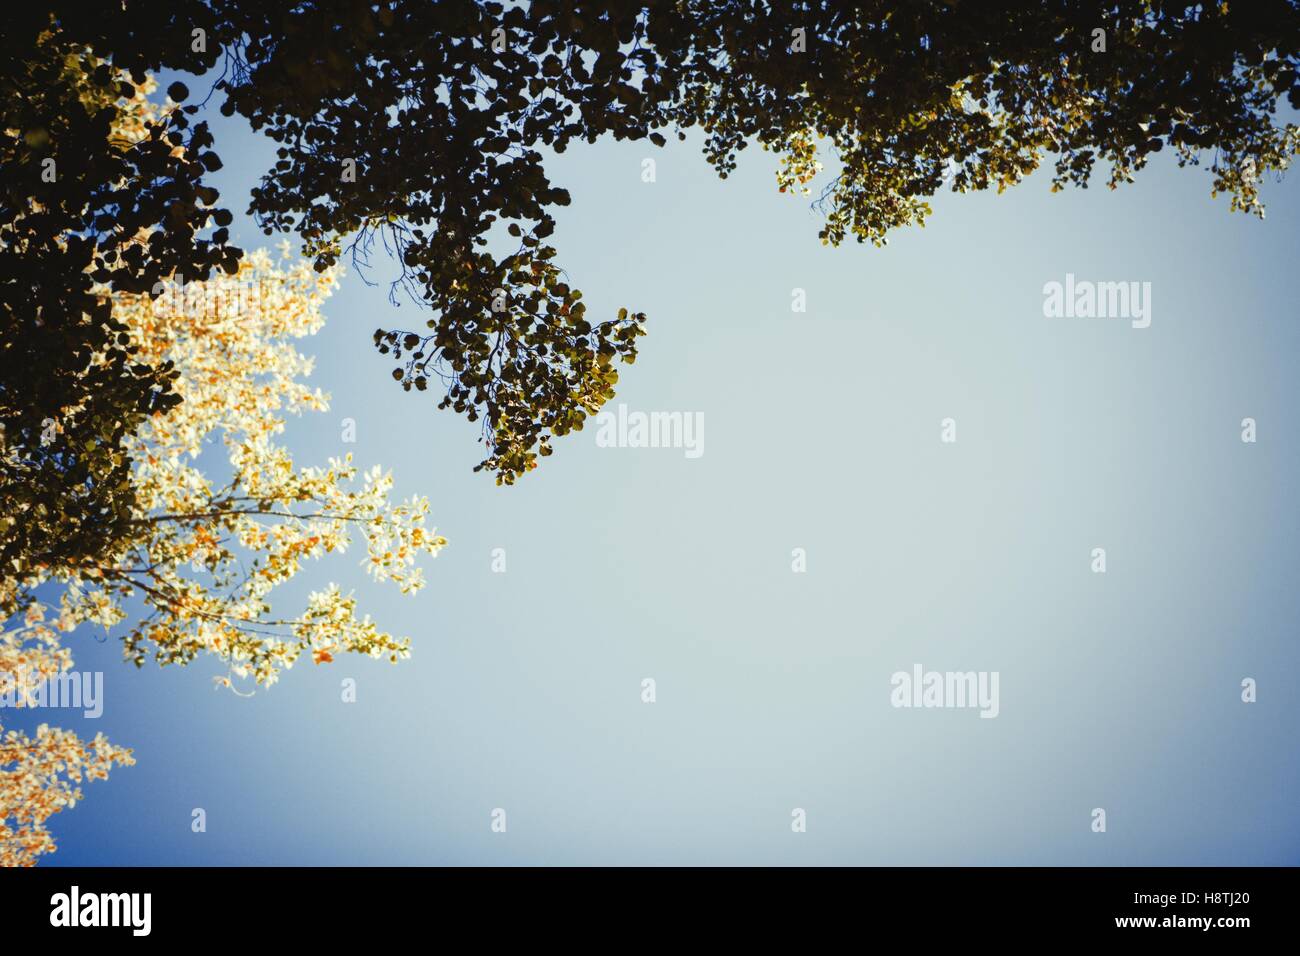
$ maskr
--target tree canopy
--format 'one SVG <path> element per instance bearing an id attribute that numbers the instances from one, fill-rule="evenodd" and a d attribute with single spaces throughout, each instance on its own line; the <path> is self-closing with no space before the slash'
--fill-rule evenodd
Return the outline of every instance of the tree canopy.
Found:
<path id="1" fill-rule="evenodd" d="M 706 157 L 724 178 L 752 143 L 779 155 L 779 189 L 810 193 L 825 215 L 820 240 L 884 243 L 893 229 L 926 221 L 935 191 L 1003 190 L 1050 161 L 1053 187 L 1086 186 L 1100 162 L 1111 188 L 1130 181 L 1155 153 L 1169 148 L 1181 165 L 1208 164 L 1212 191 L 1229 193 L 1232 209 L 1260 214 L 1260 178 L 1286 168 L 1298 146 L 1297 128 L 1277 118 L 1280 99 L 1300 106 L 1300 3 L 1290 0 L 1195 5 L 1157 0 L 1001 2 L 768 3 L 761 0 L 659 0 L 632 4 L 545 0 L 509 5 L 488 0 L 323 0 L 285 6 L 247 0 L 134 0 L 102 7 L 55 1 L 40 11 L 17 8 L 6 25 L 3 256 L 4 416 L 37 474 L 84 489 L 123 486 L 114 461 L 121 422 L 170 402 L 167 370 L 122 358 L 110 381 L 87 386 L 75 372 L 95 349 L 117 354 L 115 321 L 103 301 L 87 299 L 89 279 L 135 293 L 169 270 L 232 269 L 240 253 L 226 245 L 226 215 L 202 177 L 219 163 L 208 128 L 175 109 L 126 153 L 101 138 L 105 116 L 77 105 L 89 95 L 53 78 L 68 57 L 81 57 L 81 76 L 103 103 L 132 93 L 105 63 L 138 82 L 160 69 L 205 73 L 206 96 L 277 143 L 277 158 L 252 191 L 248 210 L 267 233 L 293 233 L 320 271 L 347 257 L 363 269 L 375 249 L 387 249 L 402 268 L 393 290 L 428 306 L 427 324 L 372 332 L 393 380 L 481 423 L 487 454 L 479 466 L 511 484 L 614 394 L 619 364 L 633 362 L 647 317 L 632 306 L 593 315 L 550 240 L 570 193 L 547 176 L 545 155 L 608 135 L 663 146 L 667 136 L 702 130 Z M 83 419 L 94 439 L 67 432 L 69 450 L 33 452 L 35 431 L 65 390 L 91 392 L 107 417 Z M 71 154 L 68 183 L 44 190 L 36 174 L 42 157 Z M 131 238 L 144 223 L 161 227 L 143 248 Z M 113 493 L 92 500 L 107 514 L 121 514 Z M 46 545 L 24 539 L 4 554 Z M 826 183 L 812 185 L 824 159 Z"/>
<path id="2" fill-rule="evenodd" d="M 316 270 L 291 254 L 286 240 L 280 262 L 261 250 L 234 260 L 228 275 L 157 289 L 128 276 L 114 288 L 112 269 L 92 270 L 85 294 L 111 316 L 114 347 L 89 352 L 84 378 L 94 384 L 114 381 L 98 374 L 127 358 L 137 368 L 162 372 L 169 398 L 114 424 L 121 437 L 106 460 L 123 475 L 110 530 L 91 549 L 91 531 L 62 548 L 57 536 L 66 515 L 41 516 L 27 499 L 27 510 L 4 515 L 19 554 L 0 574 L 0 708 L 40 706 L 56 682 L 75 681 L 70 635 L 79 630 L 120 625 L 124 656 L 133 663 L 186 664 L 204 656 L 222 663 L 221 686 L 270 685 L 304 655 L 321 665 L 346 652 L 397 661 L 408 656 L 409 641 L 381 631 L 368 615 L 358 616 L 355 598 L 332 583 L 311 591 L 297 615 L 273 607 L 274 592 L 316 559 L 345 551 L 356 537 L 365 541 L 364 565 L 373 580 L 394 582 L 404 594 L 423 587 L 419 558 L 436 555 L 446 542 L 426 526 L 428 500 L 391 501 L 392 476 L 375 467 L 361 475 L 350 457 L 301 467 L 277 440 L 287 414 L 327 408 L 328 397 L 304 381 L 313 364 L 295 345 L 323 325 L 322 304 L 336 285 L 337 269 Z M 81 784 L 106 778 L 113 767 L 134 764 L 132 753 L 99 735 L 87 742 L 71 731 L 40 724 L 33 733 L 0 727 L 0 866 L 30 865 L 56 848 L 48 819 L 82 799 Z M 120 98 L 111 120 L 108 141 L 124 154 L 171 120 L 145 97 L 152 87 L 147 75 Z M 64 419 L 85 416 L 101 396 L 81 389 L 76 406 L 60 408 Z M 220 440 L 229 465 L 213 473 L 201 450 Z M 23 475 L 34 463 L 8 448 L 6 466 Z M 141 226 L 134 235 L 136 245 L 157 250 L 153 228 Z M 28 522 L 42 525 L 41 550 L 23 536 Z M 184 144 L 172 143 L 167 156 L 184 161 Z"/>
<path id="3" fill-rule="evenodd" d="M 147 415 L 176 405 L 170 368 L 140 361 L 112 309 L 111 291 L 146 293 L 174 274 L 204 279 L 217 267 L 237 269 L 240 251 L 227 246 L 224 228 L 205 238 L 197 234 L 209 216 L 228 225 L 230 213 L 212 207 L 217 191 L 201 183 L 204 172 L 219 167 L 205 124 L 191 125 L 185 112 L 144 110 L 152 86 L 141 73 L 139 83 L 56 30 L 43 30 L 19 43 L 5 31 L 0 76 L 0 365 L 0 569 L 18 574 L 43 561 L 90 560 L 121 539 L 133 503 L 123 440 Z"/>
<path id="4" fill-rule="evenodd" d="M 322 326 L 321 305 L 335 285 L 335 270 L 317 273 L 301 260 L 277 262 L 260 250 L 244 258 L 234 276 L 186 286 L 184 295 L 114 294 L 114 311 L 132 353 L 151 366 L 172 368 L 177 407 L 151 414 L 124 438 L 132 505 L 119 546 L 92 559 L 42 562 L 21 574 L 0 575 L 0 695 L 26 707 L 49 681 L 63 678 L 74 666 L 70 636 L 78 630 L 118 627 L 127 661 L 182 666 L 204 657 L 221 665 L 215 680 L 223 687 L 268 686 L 303 657 L 322 665 L 347 652 L 396 662 L 409 656 L 409 641 L 382 631 L 368 615 L 358 615 L 356 598 L 330 583 L 311 591 L 297 614 L 273 607 L 276 589 L 300 574 L 310 561 L 345 552 L 355 537 L 365 542 L 364 566 L 375 581 L 391 581 L 405 594 L 423 587 L 419 558 L 435 556 L 446 542 L 426 526 L 428 500 L 392 501 L 392 476 L 375 467 L 361 475 L 349 457 L 301 467 L 276 439 L 287 414 L 327 408 L 327 396 L 303 382 L 312 365 L 295 344 Z M 98 735 L 88 743 L 70 731 L 41 724 L 34 734 L 0 728 L 0 866 L 31 864 L 55 847 L 45 821 L 81 798 L 79 784 L 135 762 L 131 753 Z M 228 472 L 215 474 L 199 460 L 200 449 L 219 440 L 227 452 Z"/>

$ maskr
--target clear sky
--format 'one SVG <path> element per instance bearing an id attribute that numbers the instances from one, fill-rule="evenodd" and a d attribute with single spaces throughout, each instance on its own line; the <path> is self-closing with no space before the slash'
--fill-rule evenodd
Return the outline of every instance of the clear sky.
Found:
<path id="1" fill-rule="evenodd" d="M 645 310 L 649 332 L 614 401 L 634 410 L 703 414 L 704 451 L 597 447 L 595 428 L 557 441 L 555 455 L 511 489 L 470 470 L 482 456 L 475 425 L 435 407 L 435 393 L 402 393 L 369 342 L 375 327 L 421 326 L 428 316 L 350 274 L 326 308 L 326 330 L 305 342 L 332 410 L 290 421 L 285 439 L 302 464 L 344 453 L 394 469 L 397 495 L 426 494 L 448 547 L 427 569 L 428 587 L 413 599 L 365 581 L 357 551 L 308 568 L 297 594 L 336 579 L 388 630 L 414 638 L 411 661 L 302 664 L 250 700 L 212 689 L 216 663 L 138 671 L 120 662 L 120 644 L 77 636 L 77 669 L 105 671 L 104 717 L 43 713 L 41 718 L 135 748 L 138 765 L 87 787 L 85 803 L 51 821 L 61 847 L 49 864 L 1300 864 L 1300 646 L 1296 639 L 1300 452 L 1296 262 L 1300 199 L 1295 177 L 1265 187 L 1266 221 L 1229 213 L 1204 170 L 1180 170 L 1162 154 L 1132 187 L 1051 193 L 1044 173 L 1005 193 L 937 197 L 929 226 L 895 233 L 888 248 L 821 246 L 809 202 L 776 193 L 773 157 L 751 148 L 729 180 L 719 182 L 693 139 L 663 148 L 605 140 L 553 158 L 550 177 L 573 194 L 553 240 L 592 317 Z M 891 707 L 891 675 L 922 668 L 999 674 L 999 712 Z M 1150 282 L 1151 323 L 1043 316 L 1044 284 L 1076 280 Z M 270 243 L 241 215 L 256 177 L 274 161 L 273 145 L 209 108 L 225 167 L 216 177 L 244 248 Z M 341 679 L 357 679 L 358 702 L 341 702 Z M 191 833 L 192 809 L 206 810 L 207 832 Z M 1240 440 L 1244 417 L 1257 420 L 1258 441 Z M 1242 679 L 1257 680 L 1258 701 L 1242 702 Z M 356 444 L 342 443 L 342 419 L 356 420 Z M 493 809 L 507 811 L 507 832 L 491 831 Z M 656 159 L 656 182 L 642 182 L 643 158 Z M 1092 832 L 1094 807 L 1106 810 L 1106 833 Z M 940 441 L 943 419 L 954 419 L 957 441 Z M 1091 570 L 1096 547 L 1106 549 L 1106 574 Z M 793 809 L 806 811 L 806 833 L 792 832 Z M 643 679 L 655 680 L 656 702 L 642 703 Z M 493 572 L 493 549 L 505 549 L 506 573 Z M 792 312 L 794 289 L 805 290 L 806 312 Z"/>

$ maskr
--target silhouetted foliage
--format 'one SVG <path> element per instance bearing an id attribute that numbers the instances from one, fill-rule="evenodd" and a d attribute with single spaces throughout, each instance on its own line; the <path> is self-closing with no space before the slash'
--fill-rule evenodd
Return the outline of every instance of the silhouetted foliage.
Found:
<path id="1" fill-rule="evenodd" d="M 579 293 L 556 263 L 553 211 L 571 198 L 545 174 L 543 153 L 604 136 L 665 144 L 664 132 L 705 131 L 707 160 L 725 177 L 751 142 L 782 155 L 781 190 L 809 183 L 824 150 L 830 182 L 815 201 L 826 214 L 821 239 L 884 242 L 893 228 L 926 220 L 936 190 L 1003 189 L 1054 156 L 1053 186 L 1086 185 L 1098 161 L 1108 164 L 1111 187 L 1130 180 L 1154 152 L 1170 147 L 1184 165 L 1208 156 L 1215 190 L 1232 194 L 1233 208 L 1259 212 L 1256 184 L 1268 171 L 1284 169 L 1297 147 L 1296 129 L 1274 121 L 1280 96 L 1300 105 L 1297 65 L 1300 8 L 1289 0 L 1194 5 L 1158 2 L 959 2 L 767 3 L 756 0 L 689 0 L 628 4 L 542 0 L 511 6 L 485 0 L 267 3 L 263 0 L 180 1 L 101 8 L 54 4 L 65 36 L 128 69 L 205 68 L 221 48 L 221 111 L 242 116 L 279 144 L 276 162 L 253 190 L 250 211 L 268 232 L 294 231 L 322 270 L 347 253 L 362 267 L 376 242 L 391 251 L 404 270 L 398 283 L 432 310 L 427 329 L 378 329 L 374 345 L 393 361 L 392 377 L 406 389 L 439 385 L 440 404 L 482 421 L 489 454 L 482 464 L 508 484 L 550 451 L 549 437 L 575 430 L 613 394 L 617 361 L 632 362 L 645 316 L 626 310 L 590 317 Z M 212 49 L 201 58 L 192 51 L 192 28 L 203 29 Z"/>
<path id="2" fill-rule="evenodd" d="M 12 10 L 0 46 L 0 110 L 0 363 L 0 416 L 4 445 L 0 458 L 0 567 L 10 574 L 39 563 L 92 561 L 123 536 L 132 495 L 122 440 L 147 414 L 169 408 L 178 400 L 168 392 L 171 370 L 135 363 L 107 294 L 111 290 L 145 292 L 174 273 L 201 279 L 216 265 L 237 269 L 240 250 L 224 247 L 224 229 L 209 239 L 197 237 L 211 215 L 228 224 L 230 213 L 212 209 L 218 193 L 201 182 L 203 172 L 218 165 L 205 124 L 193 125 L 180 109 L 141 131 L 138 140 L 124 138 L 116 126 L 120 105 L 138 94 L 130 77 L 35 17 L 25 22 Z M 154 224 L 166 226 L 143 239 L 141 231 Z M 103 353 L 107 361 L 91 366 L 95 353 Z"/>

